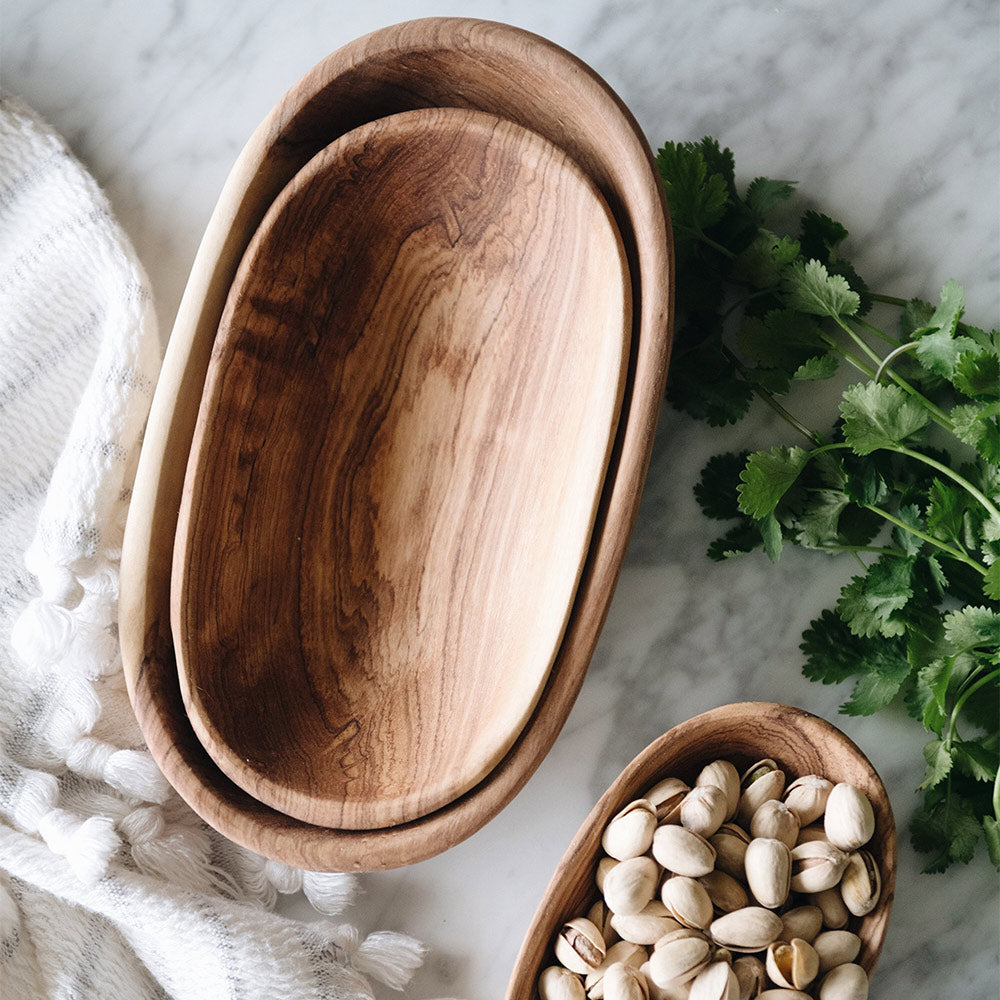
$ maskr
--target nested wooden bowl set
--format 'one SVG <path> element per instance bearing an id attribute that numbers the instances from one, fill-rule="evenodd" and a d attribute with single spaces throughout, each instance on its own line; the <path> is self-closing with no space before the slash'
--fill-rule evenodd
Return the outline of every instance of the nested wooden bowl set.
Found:
<path id="1" fill-rule="evenodd" d="M 370 870 L 405 865 L 439 853 L 474 832 L 508 803 L 546 755 L 572 707 L 607 613 L 646 474 L 669 359 L 673 299 L 668 211 L 647 142 L 620 98 L 585 64 L 548 41 L 504 24 L 436 17 L 387 28 L 353 42 L 321 62 L 281 99 L 238 158 L 207 226 L 169 341 L 142 448 L 122 557 L 120 631 L 129 696 L 150 749 L 174 789 L 211 825 L 244 847 L 309 870 Z M 558 919 L 581 889 L 573 879 L 541 908 L 539 920 Z M 533 955 L 522 955 L 510 996 L 531 996 Z"/>

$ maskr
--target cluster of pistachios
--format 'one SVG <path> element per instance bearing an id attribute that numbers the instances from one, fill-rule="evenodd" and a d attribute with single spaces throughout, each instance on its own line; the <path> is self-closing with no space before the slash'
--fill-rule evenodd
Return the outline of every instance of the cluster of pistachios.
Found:
<path id="1" fill-rule="evenodd" d="M 847 925 L 875 908 L 881 892 L 879 865 L 865 846 L 875 833 L 874 813 L 868 798 L 854 786 L 807 774 L 786 785 L 786 775 L 772 759 L 755 763 L 741 776 L 731 761 L 717 760 L 702 769 L 692 788 L 678 778 L 666 778 L 619 812 L 605 827 L 595 881 L 600 895 L 587 914 L 564 924 L 555 941 L 556 964 L 544 969 L 537 984 L 541 1000 L 867 1000 L 869 979 L 856 960 L 862 941 Z"/>

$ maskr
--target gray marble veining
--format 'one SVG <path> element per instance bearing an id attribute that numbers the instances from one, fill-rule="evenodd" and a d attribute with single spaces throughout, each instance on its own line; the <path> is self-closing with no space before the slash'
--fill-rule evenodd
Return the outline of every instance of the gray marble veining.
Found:
<path id="1" fill-rule="evenodd" d="M 586 60 L 616 88 L 653 144 L 711 134 L 734 149 L 741 184 L 760 174 L 799 180 L 798 208 L 816 207 L 846 224 L 857 269 L 890 293 L 932 297 L 949 276 L 965 283 L 969 314 L 985 326 L 1000 317 L 1000 10 L 994 0 L 811 0 L 760 2 L 649 0 L 442 2 L 378 0 L 362 5 L 301 0 L 200 3 L 115 0 L 7 0 L 2 15 L 2 83 L 52 120 L 103 184 L 152 277 L 163 329 L 168 331 L 200 235 L 227 171 L 250 132 L 280 95 L 321 57 L 359 34 L 408 17 L 458 13 L 506 20 L 549 36 Z M 715 527 L 700 516 L 690 490 L 710 454 L 783 437 L 766 415 L 727 430 L 701 426 L 664 407 L 637 527 L 614 603 L 581 696 L 554 749 L 517 799 L 482 831 L 441 857 L 403 870 L 365 878 L 366 895 L 352 919 L 364 925 L 394 927 L 424 937 L 432 951 L 409 996 L 501 997 L 520 941 L 556 861 L 595 799 L 633 755 L 672 724 L 717 704 L 746 698 L 789 701 L 836 722 L 868 752 L 890 790 L 899 825 L 904 832 L 922 773 L 922 734 L 900 711 L 869 720 L 837 717 L 847 690 L 814 685 L 801 676 L 800 634 L 853 572 L 849 561 L 791 552 L 774 566 L 758 555 L 716 566 L 703 557 Z M 903 834 L 895 913 L 872 996 L 918 1000 L 995 998 L 998 979 L 998 879 L 983 857 L 944 876 L 923 876 Z"/>

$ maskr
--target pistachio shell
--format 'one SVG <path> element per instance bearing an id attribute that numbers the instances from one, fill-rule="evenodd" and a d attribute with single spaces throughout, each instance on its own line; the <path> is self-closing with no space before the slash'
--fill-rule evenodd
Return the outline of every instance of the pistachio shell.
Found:
<path id="1" fill-rule="evenodd" d="M 621 963 L 616 963 L 609 967 L 603 979 L 603 1000 L 648 1000 L 648 989 L 644 975 L 635 967 Z"/>
<path id="2" fill-rule="evenodd" d="M 603 892 L 604 883 L 608 873 L 621 862 L 616 859 L 605 856 L 600 859 L 596 868 L 595 881 L 599 892 Z"/>
<path id="3" fill-rule="evenodd" d="M 811 774 L 797 778 L 787 788 L 784 795 L 784 802 L 798 817 L 801 826 L 807 826 L 822 816 L 826 808 L 827 799 L 833 787 L 833 783 L 822 776 Z"/>
<path id="4" fill-rule="evenodd" d="M 686 927 L 705 929 L 711 923 L 714 911 L 711 899 L 705 887 L 691 877 L 675 875 L 664 881 L 661 890 L 661 899 L 674 918 Z"/>
<path id="5" fill-rule="evenodd" d="M 745 879 L 745 867 L 744 863 L 746 848 L 752 838 L 744 829 L 736 824 L 727 822 L 708 840 L 716 852 L 716 869 L 722 871 L 741 882 Z"/>
<path id="6" fill-rule="evenodd" d="M 877 904 L 881 893 L 881 879 L 878 866 L 870 851 L 860 850 L 850 855 L 840 883 L 841 896 L 848 910 L 855 916 L 863 916 L 871 912 Z"/>
<path id="7" fill-rule="evenodd" d="M 869 984 L 867 975 L 861 966 L 849 963 L 836 966 L 826 974 L 820 984 L 818 995 L 819 1000 L 867 1000 L 869 993 Z"/>
<path id="8" fill-rule="evenodd" d="M 648 946 L 652 945 L 670 931 L 680 928 L 681 924 L 671 916 L 666 906 L 659 900 L 654 899 L 637 914 L 613 914 L 611 918 L 611 927 L 623 940 L 639 945 Z"/>
<path id="9" fill-rule="evenodd" d="M 682 926 L 668 932 L 654 944 L 654 950 L 681 939 L 687 939 L 708 940 L 707 934 L 697 929 L 687 928 Z"/>
<path id="10" fill-rule="evenodd" d="M 726 817 L 727 807 L 726 793 L 714 785 L 702 785 L 694 788 L 686 795 L 680 806 L 680 821 L 681 825 L 707 838 L 717 831 Z"/>
<path id="11" fill-rule="evenodd" d="M 649 857 L 643 856 L 618 862 L 608 873 L 603 882 L 603 896 L 608 907 L 616 914 L 636 914 L 643 910 L 652 899 L 657 887 L 659 872 L 655 861 Z"/>
<path id="12" fill-rule="evenodd" d="M 648 962 L 647 973 L 652 982 L 659 986 L 665 986 L 673 980 L 690 981 L 710 962 L 710 945 L 703 935 L 685 937 L 677 937 L 655 948 Z"/>
<path id="13" fill-rule="evenodd" d="M 808 994 L 798 990 L 781 988 L 775 988 L 766 990 L 759 994 L 758 1000 L 811 1000 Z"/>
<path id="14" fill-rule="evenodd" d="M 731 912 L 748 905 L 748 898 L 744 888 L 734 877 L 718 869 L 698 878 L 699 883 L 703 885 L 707 892 L 715 910 L 719 914 Z"/>
<path id="15" fill-rule="evenodd" d="M 798 817 L 786 804 L 776 799 L 770 799 L 763 803 L 756 811 L 751 819 L 749 832 L 753 838 L 771 838 L 781 840 L 789 849 L 796 845 L 800 828 Z"/>
<path id="16" fill-rule="evenodd" d="M 762 950 L 778 938 L 782 927 L 780 917 L 769 909 L 757 906 L 748 906 L 717 918 L 709 927 L 709 934 L 714 942 L 735 952 L 754 952 Z"/>
<path id="17" fill-rule="evenodd" d="M 822 823 L 818 823 L 809 826 L 801 827 L 797 836 L 796 845 L 803 843 L 812 842 L 819 840 L 826 840 L 826 833 Z"/>
<path id="18" fill-rule="evenodd" d="M 544 970 L 539 978 L 538 989 L 540 1000 L 586 1000 L 586 995 L 582 981 L 578 976 L 561 966 L 550 966 Z"/>
<path id="19" fill-rule="evenodd" d="M 724 819 L 728 821 L 735 815 L 741 791 L 740 784 L 740 776 L 735 766 L 729 761 L 720 759 L 712 762 L 704 767 L 695 780 L 695 786 L 712 785 L 722 790 L 726 797 L 726 814 Z"/>
<path id="20" fill-rule="evenodd" d="M 763 990 L 766 980 L 764 964 L 760 959 L 750 955 L 742 955 L 733 961 L 733 970 L 739 986 L 739 1000 L 755 1000 Z"/>
<path id="21" fill-rule="evenodd" d="M 845 930 L 828 930 L 818 934 L 812 944 L 819 957 L 819 973 L 822 974 L 839 965 L 854 962 L 860 952 L 861 941 L 857 934 Z"/>
<path id="22" fill-rule="evenodd" d="M 824 926 L 828 929 L 839 929 L 844 927 L 850 919 L 850 915 L 843 901 L 838 887 L 824 890 L 815 893 L 807 894 L 806 899 L 820 908 L 823 914 Z"/>
<path id="23" fill-rule="evenodd" d="M 658 823 L 679 823 L 679 812 L 681 803 L 690 789 L 686 783 L 675 777 L 669 777 L 660 781 L 646 792 L 643 798 L 652 803 L 656 810 Z"/>
<path id="24" fill-rule="evenodd" d="M 751 893 L 760 904 L 771 909 L 775 909 L 783 905 L 789 893 L 791 874 L 791 854 L 788 847 L 782 841 L 771 838 L 755 838 L 747 847 L 745 858 L 745 866 L 747 883 Z"/>
<path id="25" fill-rule="evenodd" d="M 670 872 L 695 878 L 708 873 L 715 867 L 716 851 L 705 838 L 681 826 L 669 825 L 662 825 L 655 831 L 652 847 L 653 857 Z"/>
<path id="26" fill-rule="evenodd" d="M 579 917 L 565 923 L 556 938 L 554 950 L 557 961 L 572 972 L 583 975 L 596 968 L 604 961 L 606 950 L 600 931 L 588 918 Z"/>
<path id="27" fill-rule="evenodd" d="M 611 923 L 613 913 L 602 898 L 595 901 L 586 915 L 601 933 L 607 947 L 609 947 L 617 940 L 618 936 Z"/>
<path id="28" fill-rule="evenodd" d="M 725 961 L 713 961 L 708 965 L 696 976 L 692 982 L 688 1000 L 738 1000 L 739 986 L 731 967 Z"/>
<path id="29" fill-rule="evenodd" d="M 831 790 L 826 806 L 824 825 L 828 842 L 845 851 L 855 850 L 868 842 L 874 834 L 875 822 L 873 807 L 866 795 L 854 786 L 847 783 L 839 783 Z"/>
<path id="30" fill-rule="evenodd" d="M 604 994 L 604 990 L 602 985 L 606 973 L 613 965 L 622 964 L 636 968 L 640 967 L 647 959 L 648 955 L 644 947 L 625 941 L 620 941 L 608 948 L 603 962 L 598 967 L 587 974 L 584 983 L 587 994 L 590 1000 L 601 1000 Z"/>
<path id="31" fill-rule="evenodd" d="M 819 958 L 813 946 L 802 939 L 795 938 L 790 942 L 781 941 L 772 943 L 768 948 L 765 963 L 768 975 L 775 984 L 784 988 L 803 990 L 815 979 L 819 968 Z"/>
<path id="32" fill-rule="evenodd" d="M 823 914 L 819 907 L 814 905 L 802 905 L 786 911 L 781 916 L 783 926 L 781 940 L 789 942 L 794 938 L 799 938 L 812 943 L 823 928 Z"/>
<path id="33" fill-rule="evenodd" d="M 754 765 L 745 772 L 741 779 L 741 794 L 735 818 L 744 828 L 748 828 L 752 817 L 758 808 L 766 801 L 773 799 L 780 799 L 785 786 L 785 775 L 773 760 L 766 759 Z"/>
<path id="34" fill-rule="evenodd" d="M 662 986 L 657 985 L 652 979 L 649 972 L 648 961 L 640 970 L 646 978 L 650 1000 L 689 1000 L 690 981 L 680 982 L 676 980 L 669 982 Z"/>
<path id="35" fill-rule="evenodd" d="M 647 852 L 652 842 L 653 833 L 657 824 L 655 807 L 648 800 L 640 799 L 628 804 L 609 822 L 602 835 L 602 846 L 608 855 L 619 860 L 624 860 L 640 856 Z"/>
<path id="36" fill-rule="evenodd" d="M 791 872 L 791 888 L 798 892 L 817 892 L 837 885 L 847 864 L 848 855 L 839 849 L 825 841 L 816 841 L 797 845 L 791 852 L 792 867 Z"/>

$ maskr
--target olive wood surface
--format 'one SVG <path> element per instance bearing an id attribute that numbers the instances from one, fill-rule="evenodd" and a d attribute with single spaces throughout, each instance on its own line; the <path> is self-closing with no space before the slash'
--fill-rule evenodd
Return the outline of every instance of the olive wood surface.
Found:
<path id="1" fill-rule="evenodd" d="M 857 961 L 871 975 L 883 945 L 894 896 L 897 858 L 895 822 L 887 793 L 878 774 L 860 749 L 835 726 L 802 710 L 774 703 L 751 702 L 725 705 L 681 723 L 646 747 L 623 771 L 603 795 L 580 828 L 562 858 L 542 898 L 520 950 L 506 993 L 507 1000 L 538 1000 L 537 977 L 546 966 L 554 964 L 553 943 L 558 929 L 568 920 L 585 915 L 598 896 L 595 881 L 596 865 L 602 855 L 601 838 L 609 819 L 663 778 L 674 776 L 691 783 L 703 766 L 719 758 L 731 760 L 741 772 L 757 761 L 770 757 L 789 775 L 821 774 L 834 782 L 849 782 L 864 792 L 872 802 L 875 818 L 875 834 L 867 846 L 880 866 L 882 889 L 877 907 L 864 918 L 853 918 L 847 927 L 859 935 L 863 944 Z"/>
<path id="2" fill-rule="evenodd" d="M 380 119 L 342 136 L 310 161 L 276 199 L 240 263 L 216 338 L 192 446 L 179 520 L 173 571 L 173 630 L 182 694 L 195 731 L 225 775 L 265 804 L 311 824 L 350 829 L 384 828 L 425 816 L 472 788 L 502 759 L 531 715 L 558 648 L 586 555 L 618 417 L 631 337 L 628 268 L 614 223 L 594 185 L 566 154 L 534 133 L 483 112 L 426 108 Z"/>
<path id="3" fill-rule="evenodd" d="M 148 746 L 170 783 L 203 819 L 233 840 L 276 860 L 313 870 L 369 870 L 404 865 L 432 856 L 475 832 L 510 801 L 548 752 L 575 700 L 609 606 L 634 521 L 649 460 L 670 354 L 673 301 L 673 255 L 665 200 L 649 146 L 635 120 L 607 84 L 581 61 L 548 40 L 505 24 L 461 18 L 431 18 L 385 28 L 346 45 L 321 62 L 286 95 L 254 133 L 232 169 L 205 231 L 170 337 L 145 436 L 124 539 L 119 620 L 124 669 L 130 697 Z M 182 703 L 170 627 L 170 574 L 177 514 L 196 416 L 218 323 L 240 258 L 272 201 L 300 168 L 332 140 L 365 122 L 403 111 L 435 106 L 474 108 L 499 115 L 534 131 L 567 152 L 596 183 L 615 219 L 629 263 L 633 309 L 629 369 L 619 425 L 585 567 L 560 649 L 532 717 L 506 756 L 478 786 L 446 807 L 409 824 L 369 831 L 336 830 L 303 823 L 260 803 L 222 775 L 194 734 Z"/>

